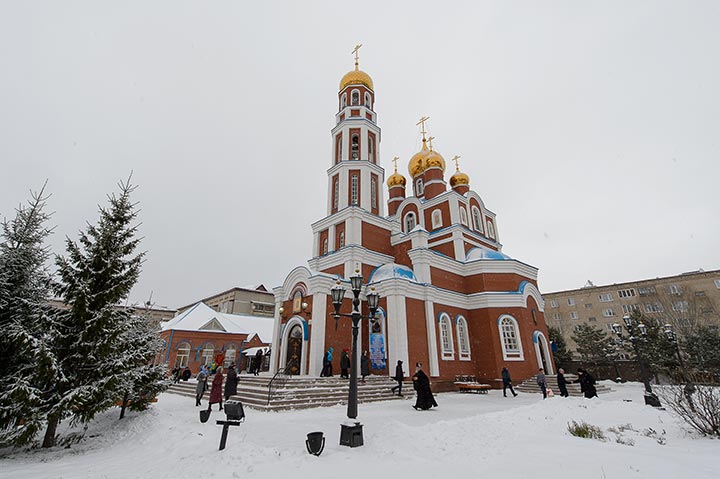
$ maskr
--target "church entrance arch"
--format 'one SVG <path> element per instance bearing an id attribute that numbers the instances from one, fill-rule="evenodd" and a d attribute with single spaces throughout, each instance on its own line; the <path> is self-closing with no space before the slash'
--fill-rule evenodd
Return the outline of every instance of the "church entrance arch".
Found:
<path id="1" fill-rule="evenodd" d="M 290 319 L 284 328 L 280 343 L 280 360 L 279 367 L 284 369 L 288 374 L 295 375 L 306 374 L 304 362 L 306 354 L 307 327 L 302 318 L 296 316 Z"/>
<path id="2" fill-rule="evenodd" d="M 533 337 L 533 341 L 535 349 L 538 366 L 544 369 L 546 374 L 554 374 L 552 359 L 550 355 L 550 351 L 547 340 L 542 332 L 538 331 L 535 331 Z"/>

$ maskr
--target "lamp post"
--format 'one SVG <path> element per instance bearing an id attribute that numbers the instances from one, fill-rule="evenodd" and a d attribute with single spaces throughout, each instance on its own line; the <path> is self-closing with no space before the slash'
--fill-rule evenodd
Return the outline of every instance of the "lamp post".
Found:
<path id="1" fill-rule="evenodd" d="M 340 313 L 345 291 L 339 279 L 331 289 L 331 295 L 335 311 L 333 315 L 337 324 L 340 317 L 347 317 L 352 319 L 352 332 L 351 371 L 348 398 L 347 417 L 351 419 L 357 419 L 357 338 L 361 319 L 373 319 L 377 310 L 379 301 L 379 294 L 372 289 L 366 295 L 370 312 L 370 316 L 363 316 L 360 311 L 360 296 L 363 280 L 362 276 L 357 269 L 354 275 L 350 276 L 351 288 L 353 295 L 353 308 L 350 314 Z M 363 445 L 362 426 L 359 422 L 355 422 L 354 426 L 343 424 L 341 430 L 340 445 L 346 445 L 354 447 Z"/>
<path id="2" fill-rule="evenodd" d="M 639 363 L 641 375 L 645 389 L 644 397 L 646 405 L 650 405 L 654 407 L 661 407 L 661 404 L 656 394 L 652 391 L 645 363 L 638 346 L 638 341 L 645 338 L 647 334 L 647 328 L 643 323 L 634 321 L 630 316 L 626 315 L 623 318 L 624 325 L 629 335 L 629 339 L 633 346 L 634 351 Z M 612 326 L 613 332 L 622 340 L 622 326 L 615 322 Z M 636 333 L 639 333 L 640 337 L 637 337 Z"/>

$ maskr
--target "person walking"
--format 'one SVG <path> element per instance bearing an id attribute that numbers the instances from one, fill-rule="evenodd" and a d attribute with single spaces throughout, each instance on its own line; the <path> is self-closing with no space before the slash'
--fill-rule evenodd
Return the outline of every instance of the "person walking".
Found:
<path id="1" fill-rule="evenodd" d="M 349 357 L 347 347 L 342 352 L 340 362 L 341 373 L 340 378 L 349 379 L 350 358 Z"/>
<path id="2" fill-rule="evenodd" d="M 589 374 L 586 370 L 582 368 L 578 368 L 578 379 L 575 381 L 580 383 L 581 389 L 584 395 L 584 397 L 589 399 L 594 397 L 598 397 L 596 388 L 595 387 L 595 380 L 593 376 Z"/>
<path id="3" fill-rule="evenodd" d="M 430 381 L 428 377 L 422 369 L 422 363 L 416 363 L 416 370 L 414 376 L 412 377 L 414 389 L 416 390 L 417 394 L 416 404 L 413 406 L 416 410 L 420 409 L 425 410 L 439 406 L 435 400 L 430 387 Z"/>
<path id="4" fill-rule="evenodd" d="M 206 368 L 202 368 L 199 372 L 196 377 L 197 381 L 196 392 L 196 407 L 201 405 L 201 399 L 207 389 L 207 385 L 208 375 Z"/>
<path id="5" fill-rule="evenodd" d="M 568 397 L 569 395 L 567 389 L 567 381 L 564 376 L 565 371 L 561 368 L 559 368 L 557 376 L 557 382 L 561 397 Z"/>
<path id="6" fill-rule="evenodd" d="M 394 393 L 396 389 L 398 392 L 398 396 L 402 396 L 402 387 L 404 379 L 404 373 L 402 365 L 403 361 L 398 359 L 397 363 L 394 378 L 399 384 L 391 388 L 391 391 Z"/>
<path id="7" fill-rule="evenodd" d="M 328 377 L 332 377 L 333 373 L 332 372 L 332 364 L 333 354 L 334 348 L 330 347 L 325 354 L 323 361 L 323 371 L 320 376 Z"/>
<path id="8" fill-rule="evenodd" d="M 360 366 L 360 370 L 362 378 L 362 383 L 365 383 L 365 379 L 370 373 L 370 361 L 369 354 L 366 349 L 361 357 Z"/>
<path id="9" fill-rule="evenodd" d="M 257 376 L 261 370 L 262 369 L 263 359 L 264 354 L 262 348 L 256 352 L 254 359 L 254 375 Z"/>
<path id="10" fill-rule="evenodd" d="M 222 395 L 223 391 L 223 381 L 224 377 L 222 372 L 223 370 L 222 366 L 217 366 L 214 377 L 212 382 L 210 396 L 209 398 L 208 411 L 211 411 L 212 405 L 219 402 L 219 410 L 222 411 L 222 403 L 223 399 Z"/>
<path id="11" fill-rule="evenodd" d="M 232 396 L 237 394 L 238 376 L 233 363 L 228 368 L 227 376 L 225 381 L 224 392 L 224 396 L 225 402 Z"/>
<path id="12" fill-rule="evenodd" d="M 501 374 L 503 383 L 503 393 L 504 397 L 507 397 L 506 391 L 509 388 L 514 397 L 519 396 L 514 390 L 512 385 L 512 381 L 507 367 L 503 367 Z"/>
<path id="13" fill-rule="evenodd" d="M 543 394 L 543 399 L 547 399 L 547 392 L 546 379 L 543 368 L 540 368 L 538 373 L 536 377 L 536 381 Z"/>

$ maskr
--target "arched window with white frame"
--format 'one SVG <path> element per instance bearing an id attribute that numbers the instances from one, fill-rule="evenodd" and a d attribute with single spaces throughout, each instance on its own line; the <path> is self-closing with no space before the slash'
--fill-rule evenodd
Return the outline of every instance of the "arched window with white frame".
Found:
<path id="1" fill-rule="evenodd" d="M 212 343 L 208 343 L 203 346 L 201 358 L 201 365 L 211 366 L 214 360 L 214 347 Z"/>
<path id="2" fill-rule="evenodd" d="M 442 227 L 442 213 L 440 209 L 434 209 L 432 213 L 432 227 L 434 228 L 438 228 Z"/>
<path id="3" fill-rule="evenodd" d="M 498 320 L 498 327 L 503 355 L 503 359 L 509 361 L 523 361 L 524 357 L 517 319 L 509 315 L 502 315 Z"/>
<path id="4" fill-rule="evenodd" d="M 442 352 L 442 359 L 446 360 L 454 358 L 454 348 L 452 330 L 451 319 L 447 313 L 441 313 L 439 319 L 440 340 Z"/>
<path id="5" fill-rule="evenodd" d="M 359 105 L 360 103 L 360 94 L 358 90 L 353 90 L 351 94 L 351 105 Z"/>
<path id="6" fill-rule="evenodd" d="M 235 345 L 229 345 L 226 349 L 223 363 L 223 367 L 227 368 L 231 365 L 236 363 L 237 350 Z"/>
<path id="7" fill-rule="evenodd" d="M 371 97 L 369 93 L 367 91 L 364 96 L 365 101 L 364 102 L 364 106 L 371 109 L 372 108 L 371 101 Z"/>
<path id="8" fill-rule="evenodd" d="M 458 316 L 456 320 L 456 327 L 457 337 L 459 352 L 459 356 L 460 360 L 469 360 L 471 355 L 470 347 L 469 332 L 467 321 L 463 316 Z"/>
<path id="9" fill-rule="evenodd" d="M 413 212 L 409 212 L 404 216 L 405 233 L 408 233 L 412 231 L 416 226 L 417 225 L 415 213 Z"/>
<path id="10" fill-rule="evenodd" d="M 495 239 L 495 230 L 492 221 L 488 220 L 487 223 L 487 229 L 488 237 L 492 239 Z"/>
<path id="11" fill-rule="evenodd" d="M 344 108 L 347 106 L 347 94 L 343 94 L 341 98 L 341 107 Z"/>
<path id="12" fill-rule="evenodd" d="M 472 210 L 473 225 L 475 230 L 482 233 L 483 230 L 482 227 L 481 215 L 479 210 L 476 206 L 472 206 L 471 210 Z"/>
<path id="13" fill-rule="evenodd" d="M 462 225 L 467 226 L 468 226 L 468 222 L 467 211 L 464 206 L 460 206 L 460 220 Z"/>
<path id="14" fill-rule="evenodd" d="M 190 344 L 186 342 L 183 342 L 178 345 L 177 349 L 177 353 L 176 357 L 175 366 L 184 368 L 188 365 L 190 352 L 191 348 Z"/>
<path id="15" fill-rule="evenodd" d="M 339 247 L 341 248 L 345 246 L 345 235 L 344 231 L 341 231 L 339 235 Z"/>
<path id="16" fill-rule="evenodd" d="M 322 251 L 322 255 L 326 255 L 328 252 L 328 240 L 326 237 L 323 241 Z"/>

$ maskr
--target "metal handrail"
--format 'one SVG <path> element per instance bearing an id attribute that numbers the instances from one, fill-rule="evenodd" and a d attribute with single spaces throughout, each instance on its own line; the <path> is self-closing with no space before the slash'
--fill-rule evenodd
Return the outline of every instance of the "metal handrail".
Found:
<path id="1" fill-rule="evenodd" d="M 267 405 L 269 406 L 273 395 L 278 389 L 284 386 L 290 376 L 289 372 L 286 372 L 286 368 L 280 368 L 275 374 L 271 380 L 268 385 L 268 394 Z"/>

